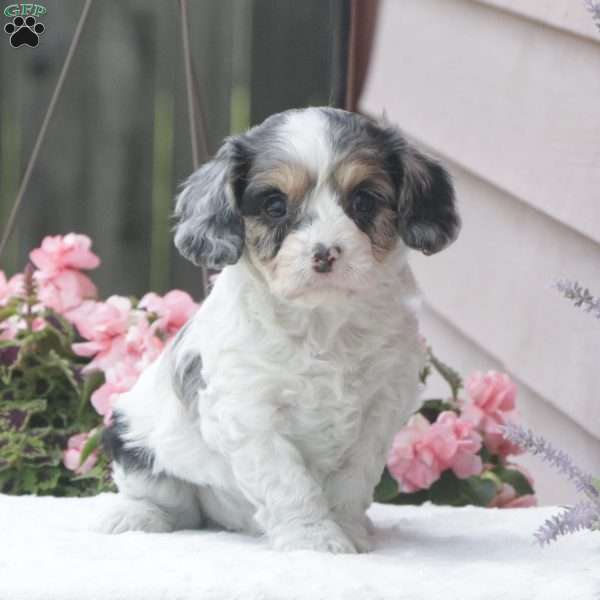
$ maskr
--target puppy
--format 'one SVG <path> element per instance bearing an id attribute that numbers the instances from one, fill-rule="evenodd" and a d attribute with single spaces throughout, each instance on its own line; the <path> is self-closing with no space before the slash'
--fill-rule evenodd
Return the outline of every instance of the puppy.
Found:
<path id="1" fill-rule="evenodd" d="M 418 375 L 424 360 L 415 313 L 417 288 L 406 258 L 410 247 L 432 255 L 454 240 L 460 227 L 450 177 L 441 166 L 412 147 L 396 128 L 378 125 L 361 116 L 332 108 L 309 108 L 276 114 L 246 133 L 226 139 L 215 158 L 190 176 L 177 200 L 175 245 L 193 263 L 223 270 L 201 308 L 157 361 L 144 372 L 133 389 L 120 397 L 104 442 L 114 461 L 114 478 L 119 490 L 118 502 L 103 520 L 102 530 L 117 533 L 129 530 L 160 532 L 211 525 L 267 536 L 273 548 L 281 550 L 309 549 L 342 554 L 369 550 L 367 511 L 393 436 L 418 407 Z"/>

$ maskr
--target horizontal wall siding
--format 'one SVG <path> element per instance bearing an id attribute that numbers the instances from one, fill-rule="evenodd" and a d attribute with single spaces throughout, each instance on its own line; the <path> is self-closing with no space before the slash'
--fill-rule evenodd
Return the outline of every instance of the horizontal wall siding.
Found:
<path id="1" fill-rule="evenodd" d="M 513 13 L 518 16 L 533 20 L 539 23 L 581 36 L 586 37 L 593 41 L 598 42 L 598 31 L 590 17 L 590 12 L 585 8 L 584 0 L 555 0 L 543 2 L 539 0 L 474 0 L 501 10 Z"/>
<path id="2" fill-rule="evenodd" d="M 600 339 L 600 323 L 562 298 L 551 286 L 557 277 L 568 276 L 600 287 L 600 245 L 520 202 L 455 166 L 452 170 L 463 219 L 463 230 L 457 242 L 447 250 L 434 257 L 414 256 L 415 269 L 431 304 L 440 314 L 452 321 L 468 336 L 505 364 L 532 389 L 600 438 L 600 402 L 593 400 L 600 397 L 600 378 L 598 374 Z"/>
<path id="3" fill-rule="evenodd" d="M 518 198 L 600 242 L 600 109 L 600 44 L 489 7 L 478 2 L 446 0 L 391 0 L 382 4 L 371 72 L 364 97 L 364 108 L 377 112 L 384 109 L 411 134 L 464 167 Z"/>
<path id="4" fill-rule="evenodd" d="M 540 3 L 527 0 L 383 0 L 371 68 L 361 107 L 367 114 L 382 114 L 449 166 L 454 178 L 464 223 L 461 237 L 451 248 L 432 258 L 414 254 L 413 263 L 428 302 L 423 323 L 431 329 L 432 345 L 445 350 L 444 359 L 464 369 L 503 367 L 520 383 L 522 412 L 530 426 L 562 444 L 590 468 L 600 463 L 600 323 L 565 301 L 551 285 L 558 278 L 574 278 L 600 293 L 600 32 L 594 40 L 592 19 L 581 2 Z M 567 501 L 568 488 L 547 473 L 540 483 L 544 502 Z"/>

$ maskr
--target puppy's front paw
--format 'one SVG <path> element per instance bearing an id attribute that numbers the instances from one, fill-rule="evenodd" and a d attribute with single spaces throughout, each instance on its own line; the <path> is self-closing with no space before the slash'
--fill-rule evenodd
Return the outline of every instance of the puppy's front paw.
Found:
<path id="1" fill-rule="evenodd" d="M 286 529 L 278 532 L 272 536 L 272 545 L 274 549 L 282 551 L 303 550 L 311 550 L 332 553 L 356 553 L 356 549 L 350 540 L 336 523 L 329 520 L 314 523 L 290 526 Z"/>
<path id="2" fill-rule="evenodd" d="M 369 538 L 370 533 L 368 528 L 368 524 L 366 516 L 364 518 L 355 521 L 347 520 L 338 520 L 339 523 L 342 529 L 345 533 L 352 541 L 356 549 L 360 553 L 365 553 L 370 552 L 373 548 L 371 541 Z"/>
<path id="3" fill-rule="evenodd" d="M 156 533 L 164 533 L 173 531 L 173 525 L 167 514 L 157 506 L 145 501 L 125 499 L 119 499 L 117 503 L 99 517 L 97 522 L 92 525 L 92 529 L 100 533 L 118 534 L 130 531 L 140 531 Z"/>

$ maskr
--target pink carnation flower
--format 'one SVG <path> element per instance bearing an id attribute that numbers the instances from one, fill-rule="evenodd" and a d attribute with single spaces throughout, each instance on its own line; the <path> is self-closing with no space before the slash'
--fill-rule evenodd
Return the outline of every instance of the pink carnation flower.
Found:
<path id="1" fill-rule="evenodd" d="M 38 296 L 42 304 L 69 318 L 71 310 L 79 306 L 85 299 L 94 298 L 97 292 L 93 282 L 79 270 L 97 268 L 100 263 L 99 258 L 90 250 L 91 240 L 85 235 L 71 233 L 64 236 L 48 236 L 44 238 L 40 247 L 30 251 L 30 258 L 32 262 L 38 269 L 34 275 L 38 288 Z"/>
<path id="2" fill-rule="evenodd" d="M 459 417 L 453 411 L 443 411 L 438 417 L 432 428 L 441 436 L 445 435 L 449 439 L 454 438 L 455 449 L 453 455 L 449 457 L 448 467 L 452 469 L 456 476 L 462 479 L 481 473 L 483 467 L 481 458 L 477 454 L 481 448 L 482 442 L 481 437 L 474 427 L 472 423 Z"/>
<path id="3" fill-rule="evenodd" d="M 67 448 L 63 453 L 63 463 L 65 467 L 81 476 L 91 470 L 96 463 L 98 458 L 98 450 L 94 450 L 80 466 L 81 454 L 91 433 L 80 433 L 69 437 Z"/>
<path id="4" fill-rule="evenodd" d="M 471 401 L 462 403 L 462 417 L 471 421 L 482 432 L 485 445 L 491 453 L 504 457 L 521 453 L 521 449 L 504 437 L 502 429 L 510 416 L 514 414 L 516 394 L 516 387 L 507 374 L 490 371 L 484 374 L 477 371 L 466 380 L 465 386 Z"/>
<path id="5" fill-rule="evenodd" d="M 38 298 L 43 305 L 54 310 L 71 320 L 71 311 L 81 305 L 84 300 L 94 298 L 97 293 L 96 287 L 88 277 L 78 271 L 66 269 L 55 273 L 50 273 L 43 271 L 36 271 L 33 276 L 38 285 Z"/>
<path id="6" fill-rule="evenodd" d="M 474 404 L 483 412 L 490 415 L 499 412 L 508 412 L 514 410 L 517 390 L 515 385 L 507 374 L 494 371 L 489 371 L 486 373 L 476 372 L 467 378 L 465 385 L 467 391 Z"/>
<path id="7" fill-rule="evenodd" d="M 105 346 L 112 338 L 123 335 L 127 332 L 131 316 L 132 306 L 131 302 L 128 298 L 114 295 L 110 297 L 104 302 L 85 302 L 76 310 L 72 314 L 72 321 L 82 337 L 93 342 L 97 343 L 96 351 L 104 350 Z"/>
<path id="8" fill-rule="evenodd" d="M 119 296 L 112 296 L 105 302 L 85 302 L 71 313 L 71 319 L 77 328 L 81 336 L 88 341 L 73 344 L 73 350 L 78 356 L 95 357 L 93 361 L 87 365 L 86 370 L 101 369 L 107 368 L 119 361 L 126 352 L 125 348 L 126 342 L 125 338 L 132 318 L 132 307 L 129 299 Z"/>
<path id="9" fill-rule="evenodd" d="M 402 491 L 411 493 L 421 489 L 428 489 L 446 469 L 452 469 L 457 477 L 464 478 L 481 473 L 482 463 L 477 453 L 481 447 L 481 438 L 474 428 L 473 424 L 458 417 L 452 411 L 445 411 L 439 415 L 435 423 L 431 424 L 420 414 L 413 415 L 406 427 L 396 435 L 388 459 L 388 467 L 392 475 L 399 481 Z"/>
<path id="10" fill-rule="evenodd" d="M 88 236 L 74 233 L 70 233 L 64 236 L 46 236 L 43 240 L 41 246 L 30 253 L 31 260 L 38 269 L 49 274 L 56 274 L 66 269 L 87 270 L 96 268 L 100 263 L 100 259 L 90 250 L 91 241 Z"/>
<path id="11" fill-rule="evenodd" d="M 139 304 L 139 308 L 144 308 L 149 312 L 155 313 L 159 317 L 152 326 L 158 328 L 164 332 L 169 336 L 174 335 L 190 318 L 195 313 L 199 305 L 195 303 L 190 295 L 183 291 L 179 290 L 172 290 L 162 297 L 152 292 L 145 295 L 141 300 Z"/>

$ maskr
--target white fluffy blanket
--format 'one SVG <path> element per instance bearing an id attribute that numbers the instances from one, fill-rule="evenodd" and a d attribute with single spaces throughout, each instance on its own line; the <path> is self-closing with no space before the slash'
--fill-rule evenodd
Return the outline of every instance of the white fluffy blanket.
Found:
<path id="1" fill-rule="evenodd" d="M 129 533 L 113 537 L 87 531 L 90 521 L 114 498 L 108 494 L 89 499 L 65 499 L 0 496 L 0 600 L 189 600 L 317 600 L 423 600 L 600 600 L 600 532 L 571 535 L 544 549 L 533 543 L 532 532 L 557 509 L 549 508 L 503 510 L 470 508 L 372 506 L 370 515 L 376 525 L 375 551 L 367 555 L 328 555 L 305 551 L 283 554 L 269 550 L 264 540 L 220 531 L 188 531 L 169 534 Z"/>

